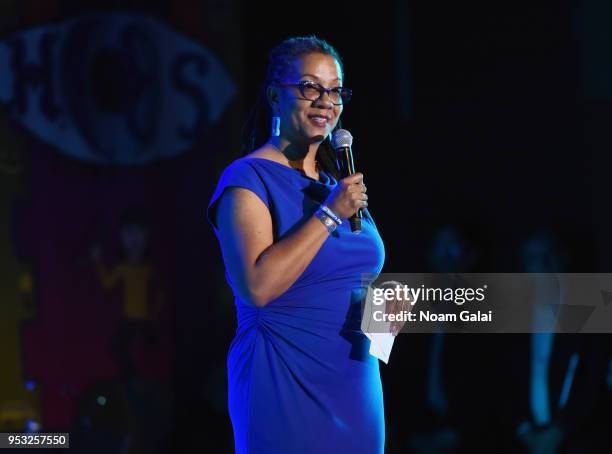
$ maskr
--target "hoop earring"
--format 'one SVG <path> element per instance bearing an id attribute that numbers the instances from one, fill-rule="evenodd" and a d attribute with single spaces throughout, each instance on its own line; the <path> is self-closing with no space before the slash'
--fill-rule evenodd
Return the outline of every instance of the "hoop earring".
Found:
<path id="1" fill-rule="evenodd" d="M 278 116 L 273 116 L 272 119 L 271 135 L 275 137 L 281 136 L 280 135 L 280 117 Z"/>

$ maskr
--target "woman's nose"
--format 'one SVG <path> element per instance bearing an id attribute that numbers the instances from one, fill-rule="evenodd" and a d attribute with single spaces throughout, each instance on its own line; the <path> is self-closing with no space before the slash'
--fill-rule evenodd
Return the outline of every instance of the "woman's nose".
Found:
<path id="1" fill-rule="evenodd" d="M 326 108 L 333 108 L 333 103 L 332 103 L 328 93 L 324 92 L 315 102 L 315 105 Z"/>

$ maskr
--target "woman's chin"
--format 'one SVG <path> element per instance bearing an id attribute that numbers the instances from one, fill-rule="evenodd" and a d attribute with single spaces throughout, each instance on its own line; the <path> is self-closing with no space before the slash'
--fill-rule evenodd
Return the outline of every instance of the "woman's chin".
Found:
<path id="1" fill-rule="evenodd" d="M 329 134 L 329 132 L 325 129 L 326 130 L 321 129 L 317 129 L 319 130 L 310 131 L 309 135 L 309 139 L 310 143 L 319 143 L 324 141 Z"/>
<path id="2" fill-rule="evenodd" d="M 310 143 L 320 143 L 324 141 L 326 137 L 327 136 L 319 135 L 315 135 L 310 137 Z"/>

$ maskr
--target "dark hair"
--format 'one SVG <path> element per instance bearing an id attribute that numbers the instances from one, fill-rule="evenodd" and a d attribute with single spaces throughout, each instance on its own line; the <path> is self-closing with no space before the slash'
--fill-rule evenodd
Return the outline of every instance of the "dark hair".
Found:
<path id="1" fill-rule="evenodd" d="M 266 97 L 266 92 L 269 85 L 280 82 L 290 69 L 294 61 L 302 56 L 314 53 L 319 53 L 331 56 L 339 63 L 342 73 L 344 73 L 342 59 L 336 50 L 326 41 L 315 36 L 315 35 L 288 38 L 275 47 L 270 53 L 266 73 L 266 78 L 260 90 L 256 101 L 242 129 L 242 153 L 247 154 L 258 148 L 268 139 L 271 128 L 271 110 Z M 317 152 L 317 160 L 321 168 L 339 180 L 339 174 L 336 164 L 335 152 L 331 145 L 329 136 L 320 145 Z M 342 128 L 339 119 L 335 129 Z"/>

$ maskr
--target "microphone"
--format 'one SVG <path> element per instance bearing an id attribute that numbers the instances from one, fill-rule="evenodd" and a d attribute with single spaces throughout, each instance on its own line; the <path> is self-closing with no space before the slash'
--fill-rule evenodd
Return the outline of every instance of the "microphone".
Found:
<path id="1" fill-rule="evenodd" d="M 333 132 L 331 141 L 332 147 L 335 149 L 337 158 L 336 164 L 342 179 L 355 173 L 354 163 L 351 149 L 353 140 L 352 135 L 346 129 L 339 129 Z M 362 216 L 361 207 L 349 219 L 352 232 L 358 234 L 361 232 L 361 222 Z"/>

